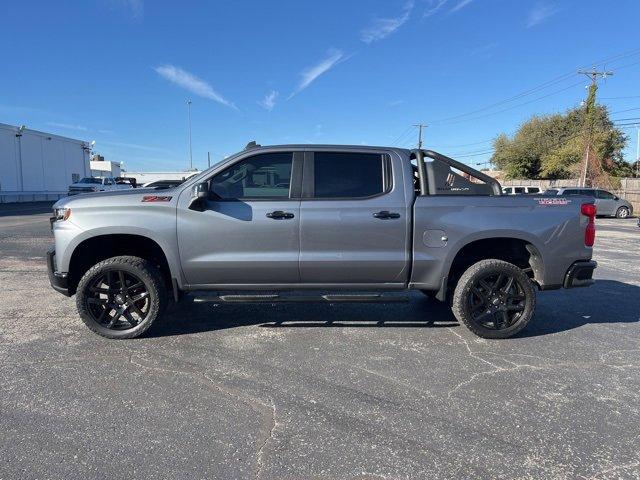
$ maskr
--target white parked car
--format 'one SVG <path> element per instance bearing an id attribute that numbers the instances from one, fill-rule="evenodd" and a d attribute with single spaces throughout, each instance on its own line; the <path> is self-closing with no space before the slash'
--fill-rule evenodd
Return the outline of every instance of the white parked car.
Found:
<path id="1" fill-rule="evenodd" d="M 541 192 L 540 187 L 534 186 L 506 186 L 502 188 L 503 193 L 508 195 L 525 194 L 537 194 Z"/>
<path id="2" fill-rule="evenodd" d="M 68 187 L 68 196 L 84 193 L 111 191 L 131 189 L 135 187 L 130 183 L 118 183 L 116 178 L 110 177 L 86 177 Z"/>

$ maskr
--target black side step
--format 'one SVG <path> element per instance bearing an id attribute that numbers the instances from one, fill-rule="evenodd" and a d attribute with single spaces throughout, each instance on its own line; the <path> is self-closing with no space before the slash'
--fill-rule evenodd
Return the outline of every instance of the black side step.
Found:
<path id="1" fill-rule="evenodd" d="M 409 302 L 409 296 L 405 294 L 363 293 L 337 293 L 335 294 L 300 295 L 290 294 L 246 294 L 202 295 L 196 294 L 194 301 L 198 302 L 233 303 L 305 303 L 309 302 L 334 303 L 378 303 Z"/>

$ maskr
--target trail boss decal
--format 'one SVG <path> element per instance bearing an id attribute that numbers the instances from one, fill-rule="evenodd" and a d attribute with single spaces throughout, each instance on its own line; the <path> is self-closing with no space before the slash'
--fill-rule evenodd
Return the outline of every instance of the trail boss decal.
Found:
<path id="1" fill-rule="evenodd" d="M 536 198 L 537 202 L 542 206 L 547 206 L 566 205 L 572 202 L 571 201 L 571 200 L 564 198 Z"/>
<path id="2" fill-rule="evenodd" d="M 169 202 L 172 198 L 172 196 L 162 196 L 150 195 L 146 195 L 142 198 L 141 202 Z"/>

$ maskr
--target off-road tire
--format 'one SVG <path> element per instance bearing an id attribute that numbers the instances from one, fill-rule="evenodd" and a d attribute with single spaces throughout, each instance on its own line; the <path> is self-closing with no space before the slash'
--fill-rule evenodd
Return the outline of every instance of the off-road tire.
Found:
<path id="1" fill-rule="evenodd" d="M 480 260 L 467 269 L 459 279 L 454 292 L 452 304 L 452 310 L 455 317 L 471 331 L 482 338 L 493 339 L 504 339 L 512 336 L 524 329 L 532 317 L 535 309 L 536 297 L 534 285 L 524 271 L 515 265 L 505 261 L 494 259 Z M 523 309 L 519 317 L 509 326 L 503 329 L 489 328 L 476 322 L 471 312 L 470 297 L 477 282 L 488 276 L 504 274 L 506 278 L 513 277 L 524 298 L 521 302 Z"/>
<path id="2" fill-rule="evenodd" d="M 147 260 L 133 256 L 116 256 L 102 261 L 90 268 L 82 277 L 77 287 L 76 298 L 76 304 L 79 315 L 88 328 L 101 336 L 112 339 L 129 339 L 138 337 L 145 333 L 162 314 L 168 303 L 168 295 L 165 282 L 158 268 Z M 91 295 L 89 289 L 92 282 L 108 271 L 124 271 L 136 276 L 144 285 L 148 294 L 149 303 L 146 317 L 139 323 L 135 327 L 123 330 L 112 330 L 95 321 L 88 309 L 88 299 Z"/>

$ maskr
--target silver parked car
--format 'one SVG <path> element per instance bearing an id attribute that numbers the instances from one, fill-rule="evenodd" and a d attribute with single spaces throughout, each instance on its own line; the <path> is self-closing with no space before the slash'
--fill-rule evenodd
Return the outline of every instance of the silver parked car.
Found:
<path id="1" fill-rule="evenodd" d="M 614 216 L 618 218 L 627 218 L 633 214 L 633 207 L 631 203 L 605 190 L 596 188 L 580 187 L 559 187 L 546 190 L 545 194 L 569 196 L 587 196 L 594 197 L 597 210 L 597 215 L 602 216 Z"/>

